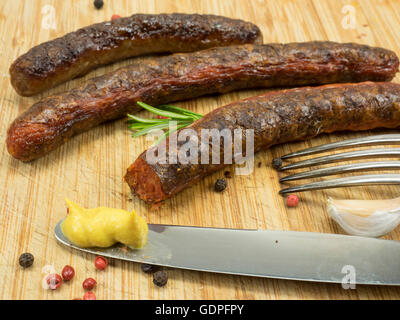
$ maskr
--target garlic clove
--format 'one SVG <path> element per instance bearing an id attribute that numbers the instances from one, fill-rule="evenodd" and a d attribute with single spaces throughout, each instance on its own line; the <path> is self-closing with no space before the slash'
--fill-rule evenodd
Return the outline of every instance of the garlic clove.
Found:
<path id="1" fill-rule="evenodd" d="M 349 234 L 353 235 L 371 237 L 379 237 L 388 233 L 398 226 L 400 222 L 400 197 L 395 199 L 381 200 L 337 200 L 329 198 L 327 207 L 329 215 Z"/>

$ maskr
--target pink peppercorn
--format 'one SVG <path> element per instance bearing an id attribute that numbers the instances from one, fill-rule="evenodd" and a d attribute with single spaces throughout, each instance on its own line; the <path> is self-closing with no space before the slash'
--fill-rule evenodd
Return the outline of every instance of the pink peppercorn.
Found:
<path id="1" fill-rule="evenodd" d="M 292 195 L 294 194 L 290 195 L 286 198 L 286 202 L 288 207 L 296 207 L 298 205 L 299 201 L 299 199 L 297 195 Z"/>
<path id="2" fill-rule="evenodd" d="M 95 266 L 98 270 L 102 270 L 106 269 L 107 265 L 108 267 L 108 263 L 107 259 L 101 256 L 99 256 L 95 258 Z"/>
<path id="3" fill-rule="evenodd" d="M 88 279 L 84 280 L 83 284 L 82 284 L 84 289 L 87 290 L 92 290 L 97 284 L 96 280 L 95 280 L 92 278 L 86 278 Z"/>
<path id="4" fill-rule="evenodd" d="M 57 274 L 51 274 L 47 276 L 46 281 L 48 285 L 48 288 L 52 290 L 56 290 L 57 289 L 61 286 L 63 281 L 62 280 L 61 276 Z"/>
<path id="5" fill-rule="evenodd" d="M 83 297 L 83 300 L 96 300 L 96 296 L 93 292 L 89 291 L 85 292 L 85 293 Z"/>
<path id="6" fill-rule="evenodd" d="M 63 280 L 68 281 L 70 280 L 74 277 L 75 273 L 75 272 L 72 266 L 66 265 L 63 269 L 61 274 L 63 279 Z"/>

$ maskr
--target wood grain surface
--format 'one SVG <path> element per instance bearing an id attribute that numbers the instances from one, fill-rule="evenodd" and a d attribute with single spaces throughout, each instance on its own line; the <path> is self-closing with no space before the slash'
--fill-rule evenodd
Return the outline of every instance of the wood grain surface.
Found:
<path id="1" fill-rule="evenodd" d="M 136 210 L 151 223 L 236 228 L 252 228 L 335 233 L 343 232 L 329 217 L 326 211 L 326 197 L 376 199 L 396 197 L 400 194 L 400 186 L 386 186 L 311 192 L 300 194 L 301 202 L 297 208 L 287 208 L 282 198 L 277 194 L 280 187 L 277 173 L 269 166 L 273 158 L 301 148 L 352 137 L 366 136 L 372 132 L 325 135 L 307 142 L 295 143 L 274 147 L 256 156 L 254 174 L 246 176 L 234 176 L 228 180 L 228 189 L 221 194 L 211 191 L 215 180 L 223 176 L 223 172 L 217 173 L 171 199 L 159 211 L 152 211 L 138 199 L 132 197 L 123 177 L 128 166 L 149 144 L 143 139 L 132 139 L 124 120 L 108 123 L 76 137 L 49 155 L 31 163 L 23 163 L 13 159 L 7 152 L 5 146 L 6 129 L 15 117 L 41 98 L 73 87 L 87 79 L 128 64 L 131 60 L 100 68 L 85 76 L 33 97 L 25 98 L 18 96 L 10 84 L 8 69 L 13 60 L 35 45 L 90 24 L 107 20 L 115 13 L 125 16 L 137 13 L 162 13 L 166 12 L 211 13 L 253 21 L 263 30 L 264 42 L 287 42 L 317 40 L 330 40 L 342 42 L 355 42 L 388 48 L 400 54 L 400 1 L 394 0 L 355 1 L 327 0 L 247 0 L 106 0 L 103 9 L 95 10 L 92 0 L 0 0 L 0 149 L 0 299 L 69 299 L 83 296 L 82 281 L 90 275 L 98 280 L 97 299 L 396 299 L 400 297 L 400 289 L 395 287 L 359 286 L 354 290 L 343 290 L 341 285 L 300 282 L 224 275 L 168 269 L 169 281 L 166 287 L 160 288 L 153 286 L 152 277 L 142 273 L 138 264 L 116 261 L 105 271 L 95 271 L 93 256 L 65 248 L 56 242 L 53 233 L 55 224 L 66 215 L 65 197 L 69 198 L 87 207 L 106 206 Z M 180 102 L 176 104 L 205 114 L 218 106 L 266 91 L 250 90 Z M 43 268 L 51 264 L 58 273 L 66 263 L 72 265 L 77 274 L 75 279 L 54 292 L 42 289 Z M 19 254 L 27 251 L 34 254 L 35 262 L 32 268 L 23 271 L 18 264 Z M 400 240 L 400 231 L 396 230 L 385 237 Z M 355 20 L 354 27 L 347 18 L 353 9 Z"/>

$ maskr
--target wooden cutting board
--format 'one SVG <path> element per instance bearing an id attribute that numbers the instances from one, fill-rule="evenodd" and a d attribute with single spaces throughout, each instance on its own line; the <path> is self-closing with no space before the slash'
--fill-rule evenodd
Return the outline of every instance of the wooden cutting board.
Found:
<path id="1" fill-rule="evenodd" d="M 255 172 L 248 176 L 234 176 L 228 180 L 228 189 L 221 194 L 212 191 L 216 178 L 223 177 L 223 172 L 217 173 L 168 201 L 159 211 L 152 211 L 138 199 L 132 197 L 123 179 L 126 168 L 148 146 L 144 139 L 132 139 L 124 120 L 106 124 L 80 135 L 42 159 L 26 164 L 13 159 L 6 151 L 5 140 L 7 127 L 15 117 L 41 98 L 73 87 L 85 80 L 130 63 L 126 61 L 96 70 L 85 77 L 67 83 L 36 97 L 27 98 L 19 97 L 10 85 L 8 69 L 13 60 L 35 45 L 90 24 L 107 20 L 115 13 L 123 16 L 139 13 L 183 12 L 190 13 L 211 13 L 253 21 L 262 29 L 265 42 L 285 42 L 316 40 L 330 40 L 344 42 L 355 42 L 392 49 L 400 56 L 400 1 L 392 0 L 357 1 L 317 0 L 279 1 L 248 0 L 106 0 L 103 10 L 95 10 L 91 0 L 71 1 L 43 0 L 1 0 L 0 5 L 0 135 L 0 182 L 0 299 L 69 299 L 83 296 L 81 284 L 86 277 L 92 276 L 98 280 L 97 299 L 373 299 L 392 299 L 400 297 L 400 289 L 393 287 L 358 286 L 356 290 L 345 290 L 335 284 L 322 284 L 213 274 L 172 269 L 168 270 L 169 281 L 166 287 L 158 288 L 153 285 L 151 276 L 142 273 L 138 264 L 114 261 L 106 271 L 101 272 L 94 270 L 94 256 L 67 249 L 56 242 L 53 233 L 54 225 L 67 214 L 64 198 L 69 198 L 87 207 L 106 206 L 137 210 L 150 223 L 236 228 L 254 228 L 333 233 L 342 233 L 340 229 L 329 217 L 325 208 L 327 197 L 375 199 L 396 197 L 400 194 L 400 186 L 386 186 L 311 192 L 300 194 L 301 202 L 297 208 L 288 209 L 279 195 L 278 174 L 269 166 L 273 158 L 302 148 L 352 137 L 366 136 L 372 132 L 324 135 L 311 141 L 278 146 L 257 155 Z M 219 106 L 260 93 L 266 90 L 249 90 L 187 101 L 176 104 L 201 113 L 206 113 Z M 77 274 L 75 279 L 54 292 L 42 289 L 43 267 L 51 265 L 58 273 L 66 263 L 74 266 Z M 18 265 L 18 256 L 25 251 L 33 253 L 35 257 L 34 267 L 22 271 Z M 400 239 L 400 230 L 387 234 L 386 239 Z M 355 25 L 350 17 L 353 12 Z"/>

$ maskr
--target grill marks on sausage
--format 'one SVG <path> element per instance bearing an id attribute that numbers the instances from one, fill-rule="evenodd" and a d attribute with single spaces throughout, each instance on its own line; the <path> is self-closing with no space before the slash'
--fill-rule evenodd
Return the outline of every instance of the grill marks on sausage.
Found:
<path id="1" fill-rule="evenodd" d="M 277 144 L 312 138 L 319 134 L 345 130 L 356 131 L 367 130 L 377 128 L 396 128 L 400 126 L 400 84 L 384 82 L 366 82 L 357 84 L 337 84 L 318 87 L 306 87 L 272 92 L 259 96 L 247 99 L 216 109 L 194 123 L 189 127 L 200 136 L 201 129 L 229 129 L 233 134 L 233 130 L 239 127 L 244 130 L 249 129 L 255 130 L 255 151 L 261 150 Z M 195 183 L 206 176 L 226 166 L 223 161 L 219 164 L 186 164 L 179 163 L 171 165 L 158 163 L 152 164 L 146 161 L 146 150 L 138 158 L 128 169 L 125 178 L 133 193 L 137 194 L 140 198 L 149 203 L 158 203 L 171 197 L 181 190 Z M 169 145 L 159 146 L 169 160 Z M 223 155 L 224 149 L 221 143 L 221 154 L 220 159 L 224 159 Z M 210 154 L 212 149 L 211 141 L 208 146 Z M 245 136 L 241 142 L 245 143 Z"/>
<path id="2" fill-rule="evenodd" d="M 183 52 L 190 52 L 218 46 L 223 46 L 250 43 L 262 43 L 262 34 L 258 27 L 251 23 L 219 16 L 211 15 L 185 14 L 137 14 L 131 16 L 92 25 L 67 34 L 62 37 L 40 44 L 18 58 L 10 67 L 11 82 L 17 92 L 21 95 L 27 96 L 35 94 L 75 77 L 83 75 L 98 66 L 110 63 L 125 58 L 152 53 Z"/>
<path id="3" fill-rule="evenodd" d="M 91 79 L 70 91 L 46 98 L 38 102 L 16 119 L 11 125 L 7 134 L 7 149 L 12 156 L 23 161 L 29 161 L 40 157 L 57 147 L 74 135 L 87 130 L 104 122 L 125 116 L 127 112 L 134 112 L 138 110 L 135 102 L 140 101 L 155 105 L 216 93 L 222 93 L 247 88 L 333 83 L 350 81 L 354 82 L 367 80 L 380 81 L 391 80 L 398 70 L 399 61 L 396 55 L 388 50 L 355 44 L 342 44 L 331 42 L 310 42 L 302 43 L 258 45 L 247 45 L 213 48 L 193 53 L 175 54 L 170 56 L 148 59 L 144 62 L 133 64 L 102 76 Z"/>

